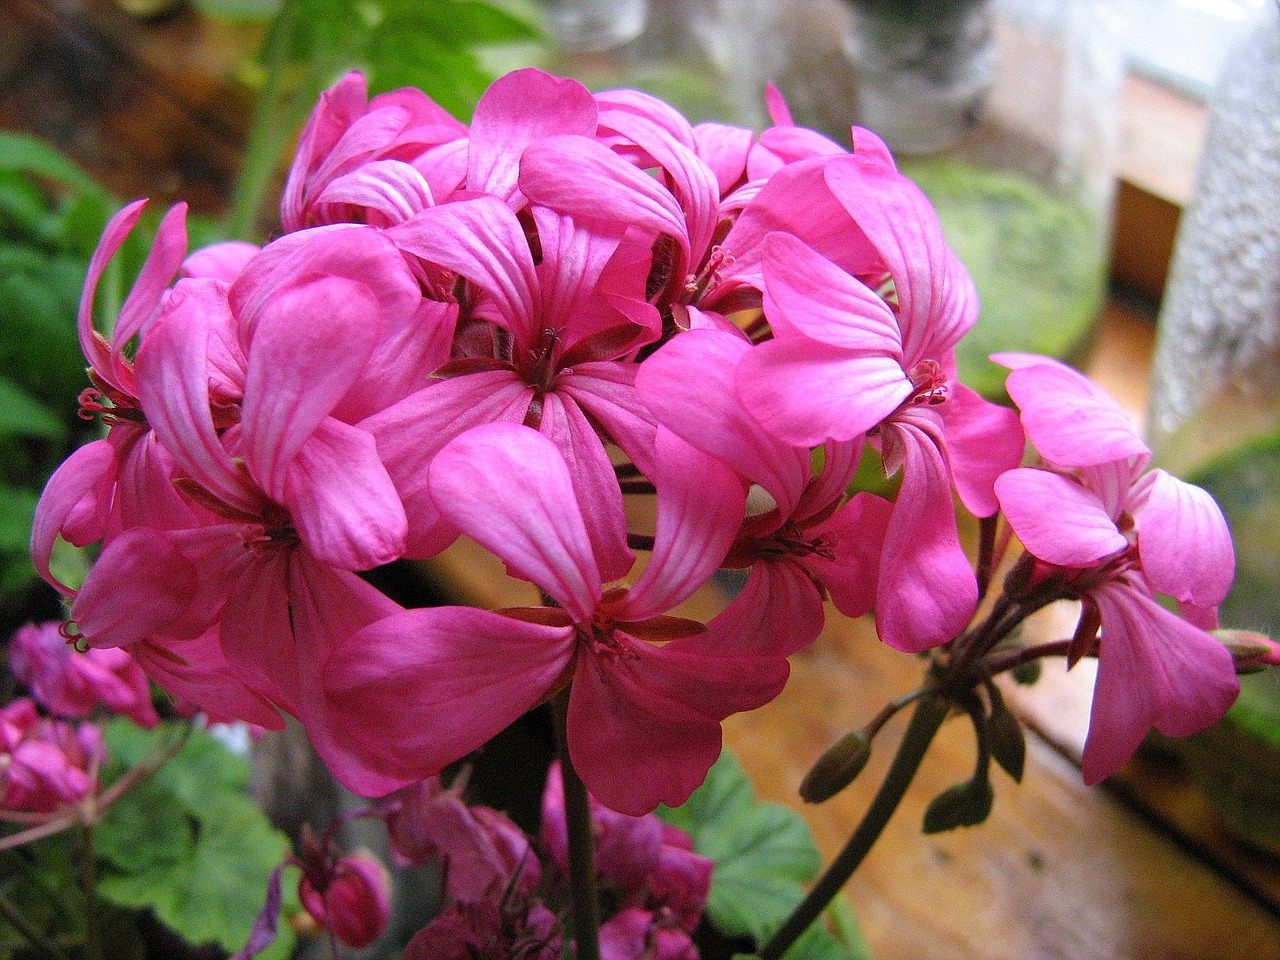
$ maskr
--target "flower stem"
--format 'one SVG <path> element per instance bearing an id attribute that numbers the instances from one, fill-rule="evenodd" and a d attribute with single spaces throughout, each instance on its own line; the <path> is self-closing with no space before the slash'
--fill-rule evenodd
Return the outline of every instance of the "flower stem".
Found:
<path id="1" fill-rule="evenodd" d="M 552 701 L 556 730 L 557 744 L 563 779 L 573 915 L 573 929 L 577 960 L 600 960 L 598 929 L 599 924 L 595 866 L 589 802 L 587 790 L 572 763 L 567 743 L 567 715 L 570 689 L 567 685 Z"/>
<path id="2" fill-rule="evenodd" d="M 23 936 L 38 954 L 51 960 L 69 960 L 68 955 L 52 940 L 29 923 L 9 900 L 0 893 L 0 916 L 10 923 L 19 934 Z"/>
<path id="3" fill-rule="evenodd" d="M 779 960 L 839 892 L 866 856 L 897 808 L 921 763 L 927 750 L 948 712 L 947 702 L 932 696 L 925 696 L 918 701 L 905 734 L 883 783 L 859 825 L 844 848 L 788 919 L 759 952 L 759 960 Z"/>

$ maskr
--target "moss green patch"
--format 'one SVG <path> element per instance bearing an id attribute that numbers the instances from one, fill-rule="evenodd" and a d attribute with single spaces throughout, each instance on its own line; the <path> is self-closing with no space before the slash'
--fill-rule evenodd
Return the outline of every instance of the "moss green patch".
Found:
<path id="1" fill-rule="evenodd" d="M 961 380 L 989 398 L 1003 398 L 1005 371 L 989 362 L 989 354 L 1002 351 L 1028 351 L 1073 360 L 1086 349 L 1105 294 L 1105 263 L 1099 250 L 1099 228 L 1082 207 L 1054 197 L 1024 177 L 987 169 L 953 159 L 903 160 L 900 168 L 922 188 L 937 210 L 947 241 L 969 270 L 980 296 L 981 312 L 977 323 L 956 349 Z"/>

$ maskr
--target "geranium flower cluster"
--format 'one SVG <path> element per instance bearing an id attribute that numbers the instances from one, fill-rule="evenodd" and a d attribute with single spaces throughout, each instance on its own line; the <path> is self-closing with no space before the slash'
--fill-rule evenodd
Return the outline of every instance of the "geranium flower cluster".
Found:
<path id="1" fill-rule="evenodd" d="M 405 949 L 406 960 L 465 960 L 480 956 L 556 960 L 563 955 L 568 928 L 564 914 L 571 903 L 563 784 L 558 764 L 551 765 L 543 797 L 540 836 L 534 840 L 499 810 L 464 801 L 465 771 L 446 789 L 438 776 L 412 784 L 349 817 L 375 817 L 385 822 L 392 859 L 401 869 L 437 865 L 441 875 L 442 904 L 435 918 L 411 938 Z M 599 933 L 601 960 L 698 960 L 692 936 L 703 915 L 711 885 L 713 862 L 695 853 L 689 835 L 652 814 L 634 818 L 611 810 L 589 800 L 592 831 L 599 851 L 595 866 L 607 908 Z M 310 917 L 348 946 L 365 947 L 384 933 L 390 913 L 390 883 L 384 867 L 369 853 L 340 854 L 331 828 L 319 839 L 306 830 L 301 851 L 284 865 L 300 868 L 299 899 Z M 250 943 L 234 960 L 249 960 L 272 942 L 282 903 L 279 869 Z"/>
<path id="2" fill-rule="evenodd" d="M 762 133 L 688 121 L 662 101 L 632 90 L 594 94 L 573 81 L 523 69 L 494 82 L 465 127 L 414 89 L 369 98 L 357 73 L 325 93 L 301 139 L 282 203 L 283 233 L 263 248 L 225 244 L 187 256 L 182 206 L 170 211 L 108 337 L 94 327 L 95 286 L 142 211 L 135 203 L 113 219 L 91 264 L 78 325 L 93 384 L 81 406 L 110 425 L 106 437 L 81 449 L 53 476 L 38 507 L 32 549 L 39 570 L 66 595 L 75 625 L 90 647 L 125 647 L 160 685 L 220 718 L 279 728 L 281 709 L 300 719 L 331 769 L 354 791 L 379 796 L 431 776 L 566 687 L 568 752 L 589 789 L 607 808 L 635 816 L 688 798 L 720 751 L 722 719 L 772 700 L 787 681 L 787 657 L 816 639 L 829 601 L 846 616 L 873 612 L 881 639 L 903 651 L 922 652 L 960 637 L 979 603 L 980 585 L 958 535 L 955 499 L 978 518 L 1006 509 L 1033 552 L 1065 574 L 1058 595 L 1087 600 L 1082 632 L 1106 626 L 1090 777 L 1110 772 L 1153 722 L 1181 732 L 1209 723 L 1230 703 L 1234 672 L 1204 633 L 1227 580 L 1165 573 L 1222 569 L 1230 544 L 1205 498 L 1173 496 L 1137 476 L 1145 461 L 1128 447 L 1102 458 L 1081 413 L 1092 386 L 1048 383 L 1031 360 L 1016 361 L 1014 396 L 1051 471 L 1022 472 L 1025 436 L 1016 411 L 987 402 L 956 380 L 954 346 L 977 319 L 977 297 L 927 201 L 872 133 L 855 128 L 850 149 L 792 124 L 780 96 L 768 94 L 774 125 Z M 465 533 L 542 592 L 543 607 L 401 609 L 358 574 L 399 558 L 430 558 Z M 709 623 L 683 618 L 676 608 L 724 567 L 745 571 L 745 588 Z M 78 590 L 55 581 L 49 563 L 58 536 L 77 546 L 102 543 L 99 560 Z M 900 484 L 893 500 L 849 488 L 868 450 Z M 1158 588 L 1196 608 L 1176 629 L 1151 600 Z M 1089 549 L 1059 548 L 1085 523 Z M 1110 526 L 1082 511 L 1088 490 Z"/>

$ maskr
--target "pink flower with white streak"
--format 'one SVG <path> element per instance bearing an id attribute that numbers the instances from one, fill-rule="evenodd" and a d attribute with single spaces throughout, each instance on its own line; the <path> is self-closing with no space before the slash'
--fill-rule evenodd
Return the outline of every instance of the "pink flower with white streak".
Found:
<path id="1" fill-rule="evenodd" d="M 763 246 L 764 308 L 774 337 L 745 356 L 738 367 L 738 391 L 751 414 L 783 441 L 807 448 L 826 441 L 861 443 L 867 439 L 880 449 L 886 473 L 902 472 L 902 486 L 890 517 L 879 572 L 875 617 L 882 640 L 900 649 L 917 652 L 956 638 L 971 618 L 978 598 L 974 574 L 959 541 L 952 489 L 975 516 L 990 516 L 998 507 L 991 487 L 997 475 L 1020 461 L 1023 439 L 1012 412 L 988 403 L 955 380 L 954 346 L 978 316 L 976 294 L 964 268 L 946 246 L 935 214 L 922 193 L 876 152 L 829 160 L 822 169 L 826 188 L 856 225 L 843 259 L 859 265 L 853 274 L 797 237 L 778 232 L 766 237 Z"/>
<path id="2" fill-rule="evenodd" d="M 1084 779 L 1091 785 L 1111 775 L 1131 756 L 1152 726 L 1169 736 L 1185 736 L 1205 728 L 1224 714 L 1239 691 L 1231 653 L 1206 631 L 1217 626 L 1216 608 L 1230 588 L 1235 558 L 1224 518 L 1209 494 L 1160 470 L 1147 470 L 1152 455 L 1118 405 L 1083 376 L 1055 360 L 1030 355 L 1006 354 L 993 358 L 1012 369 L 1007 385 L 1030 439 L 1045 462 L 1044 468 L 1018 468 L 998 478 L 995 489 L 1005 514 L 1027 550 L 1044 564 L 1038 575 L 1063 577 L 1066 592 L 1081 599 L 1084 608 L 1073 654 L 1083 654 L 1100 631 L 1098 676 L 1083 762 Z M 1177 599 L 1182 619 L 1157 602 L 1157 593 Z"/>
<path id="3" fill-rule="evenodd" d="M 138 725 L 149 728 L 159 724 L 159 717 L 152 703 L 150 685 L 142 667 L 126 652 L 119 649 L 90 649 L 80 653 L 61 635 L 59 623 L 55 621 L 20 627 L 11 641 L 10 661 L 14 674 L 41 704 L 54 715 L 73 719 L 89 716 L 99 704 L 130 717 Z"/>
<path id="4" fill-rule="evenodd" d="M 427 776 L 478 747 L 529 709 L 571 682 L 567 728 L 570 755 L 591 792 L 611 809 L 635 815 L 686 800 L 720 752 L 722 718 L 773 699 L 789 672 L 785 658 L 738 652 L 732 639 L 667 613 L 712 575 L 732 542 L 743 508 L 743 486 L 729 470 L 660 430 L 653 479 L 658 492 L 658 522 L 652 559 L 634 586 L 607 588 L 602 569 L 626 569 L 630 558 L 616 541 L 595 539 L 584 520 L 564 457 L 550 440 L 526 426 L 500 423 L 473 428 L 437 454 L 431 468 L 432 493 L 453 524 L 504 560 L 511 574 L 536 584 L 557 606 L 491 612 L 456 606 L 406 611 L 363 629 L 333 654 L 327 674 L 331 702 L 341 710 L 372 764 L 382 757 L 415 763 Z"/>

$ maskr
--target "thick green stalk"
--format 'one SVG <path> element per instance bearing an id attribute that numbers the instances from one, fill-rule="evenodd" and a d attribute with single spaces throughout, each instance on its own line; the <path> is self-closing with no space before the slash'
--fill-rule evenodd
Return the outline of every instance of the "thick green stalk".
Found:
<path id="1" fill-rule="evenodd" d="M 927 750 L 948 712 L 947 703 L 935 697 L 925 696 L 918 701 L 905 734 L 883 783 L 859 825 L 844 848 L 830 865 L 803 901 L 759 953 L 760 960 L 779 960 L 801 935 L 821 914 L 853 874 L 880 835 L 905 794 Z"/>
<path id="2" fill-rule="evenodd" d="M 264 52 L 266 78 L 259 96 L 240 173 L 236 182 L 230 211 L 225 225 L 230 240 L 257 241 L 255 226 L 265 195 L 286 140 L 293 132 L 281 123 L 280 111 L 285 92 L 285 77 L 297 14 L 297 4 L 292 0 L 285 0 L 270 29 Z"/>
<path id="3" fill-rule="evenodd" d="M 570 687 L 565 687 L 552 701 L 556 730 L 557 744 L 564 786 L 571 891 L 573 910 L 573 930 L 577 960 L 600 960 L 598 936 L 599 918 L 591 818 L 587 791 L 570 758 L 567 740 L 567 715 Z"/>

